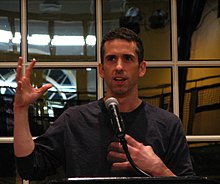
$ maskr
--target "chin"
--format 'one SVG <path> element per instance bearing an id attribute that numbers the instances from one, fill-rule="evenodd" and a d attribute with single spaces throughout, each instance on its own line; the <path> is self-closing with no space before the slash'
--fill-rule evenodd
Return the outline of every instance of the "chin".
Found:
<path id="1" fill-rule="evenodd" d="M 121 90 L 122 91 L 115 91 L 113 92 L 114 96 L 116 96 L 121 97 L 126 95 L 126 92 Z"/>

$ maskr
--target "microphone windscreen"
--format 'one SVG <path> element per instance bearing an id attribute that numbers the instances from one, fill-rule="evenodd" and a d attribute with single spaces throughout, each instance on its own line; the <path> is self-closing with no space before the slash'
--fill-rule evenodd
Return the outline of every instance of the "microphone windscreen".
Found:
<path id="1" fill-rule="evenodd" d="M 118 106 L 119 104 L 119 103 L 116 98 L 112 97 L 108 98 L 105 102 L 105 105 L 108 110 L 109 108 L 109 106 L 112 105 Z"/>

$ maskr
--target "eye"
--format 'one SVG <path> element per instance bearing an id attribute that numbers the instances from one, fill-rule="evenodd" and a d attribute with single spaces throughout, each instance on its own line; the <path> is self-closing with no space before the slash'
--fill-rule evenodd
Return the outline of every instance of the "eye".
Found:
<path id="1" fill-rule="evenodd" d="M 133 61 L 133 57 L 130 55 L 124 55 L 125 62 L 126 61 Z"/>
<path id="2" fill-rule="evenodd" d="M 106 57 L 106 60 L 109 61 L 115 61 L 116 60 L 116 56 L 112 55 L 110 55 Z"/>

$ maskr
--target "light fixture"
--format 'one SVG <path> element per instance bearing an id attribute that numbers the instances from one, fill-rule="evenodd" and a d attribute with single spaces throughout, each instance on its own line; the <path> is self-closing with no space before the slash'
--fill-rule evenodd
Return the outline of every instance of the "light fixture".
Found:
<path id="1" fill-rule="evenodd" d="M 168 22 L 168 13 L 165 11 L 160 9 L 156 9 L 158 10 L 155 10 L 151 16 L 150 16 L 148 20 L 149 22 L 149 27 L 153 29 L 156 29 L 165 27 L 165 26 Z"/>
<path id="2" fill-rule="evenodd" d="M 47 13 L 53 13 L 60 12 L 62 8 L 62 5 L 57 1 L 59 0 L 45 0 L 44 2 L 40 4 L 40 12 Z"/>
<path id="3" fill-rule="evenodd" d="M 120 27 L 125 27 L 132 30 L 136 33 L 138 34 L 140 31 L 140 21 L 142 20 L 142 16 L 139 8 L 135 7 L 132 7 L 128 9 L 124 15 L 120 19 Z"/>

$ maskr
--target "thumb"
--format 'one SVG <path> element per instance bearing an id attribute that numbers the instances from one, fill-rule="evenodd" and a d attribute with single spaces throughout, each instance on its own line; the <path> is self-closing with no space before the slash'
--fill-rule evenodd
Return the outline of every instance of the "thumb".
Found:
<path id="1" fill-rule="evenodd" d="M 52 84 L 46 84 L 44 85 L 38 89 L 38 93 L 41 95 L 45 93 L 48 89 L 52 87 Z"/>

